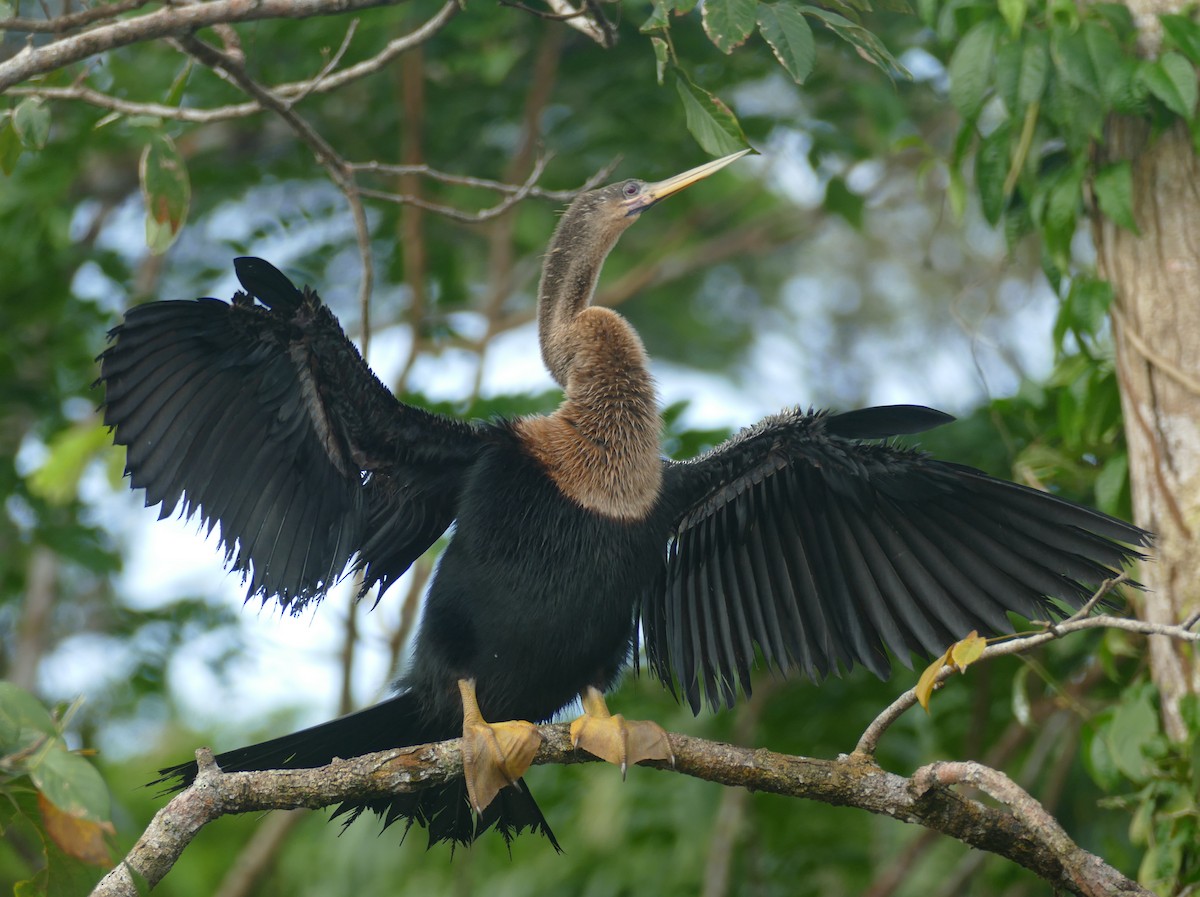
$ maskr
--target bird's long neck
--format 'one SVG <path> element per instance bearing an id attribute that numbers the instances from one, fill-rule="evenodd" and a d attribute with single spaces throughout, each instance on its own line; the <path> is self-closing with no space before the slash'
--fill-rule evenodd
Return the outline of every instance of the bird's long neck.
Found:
<path id="1" fill-rule="evenodd" d="M 563 492 L 584 506 L 616 518 L 637 519 L 650 511 L 661 487 L 660 423 L 654 386 L 640 338 L 620 314 L 590 305 L 602 264 L 621 231 L 599 234 L 589 232 L 584 216 L 572 217 L 572 208 L 563 218 L 546 257 L 539 293 L 539 336 L 544 362 L 565 393 L 564 402 L 552 416 L 523 424 L 528 442 Z"/>
<path id="2" fill-rule="evenodd" d="M 544 260 L 538 298 L 538 323 L 539 339 L 543 360 L 554 379 L 566 390 L 573 345 L 570 329 L 577 316 L 590 305 L 604 261 L 615 243 L 618 234 L 597 243 L 596 234 L 590 233 L 583 216 L 573 207 L 566 212 L 555 233 Z"/>

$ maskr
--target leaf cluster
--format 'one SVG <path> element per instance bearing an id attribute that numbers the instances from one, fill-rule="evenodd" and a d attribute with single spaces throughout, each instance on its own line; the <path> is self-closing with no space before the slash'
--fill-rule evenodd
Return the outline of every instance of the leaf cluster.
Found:
<path id="1" fill-rule="evenodd" d="M 1137 233 L 1130 161 L 1096 162 L 1090 148 L 1102 141 L 1104 124 L 1113 114 L 1146 117 L 1161 131 L 1180 119 L 1198 136 L 1196 64 L 1200 63 L 1200 24 L 1187 15 L 1160 16 L 1168 38 L 1165 50 L 1155 60 L 1142 57 L 1137 50 L 1137 32 L 1128 6 L 1118 3 L 1077 4 L 1054 2 L 1043 5 L 1014 0 L 997 4 L 959 2 L 922 4 L 921 15 L 945 48 L 953 48 L 948 62 L 949 98 L 963 119 L 951 157 L 955 191 L 966 192 L 961 166 L 974 155 L 974 181 L 986 220 L 1003 228 L 1011 241 L 1034 232 L 1042 238 L 1044 268 L 1053 285 L 1072 304 L 1087 306 L 1073 319 L 1103 317 L 1095 297 L 1070 299 L 1071 244 L 1082 215 L 1095 209 L 1121 227 Z"/>
<path id="2" fill-rule="evenodd" d="M 1140 882 L 1160 893 L 1184 893 L 1200 884 L 1200 750 L 1196 742 L 1172 741 L 1162 729 L 1157 690 L 1150 682 L 1140 681 L 1128 687 L 1117 704 L 1094 717 L 1084 730 L 1083 755 L 1090 776 L 1112 796 L 1103 802 L 1132 814 L 1128 834 L 1133 844 L 1144 850 L 1137 874 Z M 1191 732 L 1200 728 L 1200 699 L 1190 694 L 1181 701 L 1181 711 Z"/>
<path id="3" fill-rule="evenodd" d="M 16 884 L 15 894 L 68 893 L 77 889 L 75 883 L 88 880 L 91 874 L 83 865 L 111 865 L 108 838 L 116 833 L 110 820 L 109 792 L 98 770 L 83 756 L 68 749 L 64 735 L 72 707 L 53 717 L 31 694 L 8 682 L 0 682 L 0 833 L 18 840 L 28 838 L 26 849 L 40 855 L 40 867 L 33 879 Z"/>

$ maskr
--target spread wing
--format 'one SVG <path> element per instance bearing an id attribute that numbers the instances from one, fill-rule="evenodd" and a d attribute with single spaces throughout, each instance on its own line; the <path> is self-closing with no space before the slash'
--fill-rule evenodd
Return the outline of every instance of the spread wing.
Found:
<path id="1" fill-rule="evenodd" d="M 1008 610 L 1032 618 L 1056 614 L 1056 601 L 1078 608 L 1101 582 L 1141 555 L 1127 545 L 1149 545 L 1150 534 L 1134 526 L 1051 495 L 885 443 L 860 441 L 922 431 L 952 419 L 946 414 L 914 406 L 890 406 L 835 416 L 795 411 L 771 417 L 693 461 L 666 464 L 664 495 L 675 517 L 663 576 L 641 605 L 641 619 L 651 669 L 672 688 L 675 679 L 695 712 L 703 695 L 713 705 L 732 703 L 738 683 L 748 693 L 756 648 L 768 664 L 783 670 L 797 668 L 815 680 L 860 663 L 884 678 L 890 673 L 889 650 L 908 665 L 910 652 L 936 656 L 974 629 L 986 634 L 1011 631 Z"/>
<path id="2" fill-rule="evenodd" d="M 170 515 L 182 504 L 185 515 L 199 514 L 210 530 L 218 523 L 227 561 L 248 580 L 248 596 L 274 597 L 294 610 L 323 595 L 355 556 L 364 573 L 363 591 L 378 583 L 383 590 L 447 529 L 454 517 L 460 478 L 481 447 L 482 429 L 403 405 L 378 381 L 315 292 L 298 290 L 281 272 L 260 259 L 241 258 L 234 264 L 243 289 L 228 303 L 213 299 L 154 302 L 134 308 L 110 334 L 111 346 L 98 358 L 105 391 L 104 420 L 114 431 L 114 442 L 128 447 L 126 469 L 134 487 L 146 489 L 146 506 L 161 504 L 160 518 Z"/>

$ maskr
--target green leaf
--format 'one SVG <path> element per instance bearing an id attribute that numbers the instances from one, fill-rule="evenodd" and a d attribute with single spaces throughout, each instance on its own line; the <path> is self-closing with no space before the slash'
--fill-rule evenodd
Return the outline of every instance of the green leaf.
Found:
<path id="1" fill-rule="evenodd" d="M 0 119 L 0 171 L 9 176 L 13 171 L 24 149 L 21 141 L 14 126 L 10 115 L 2 115 Z"/>
<path id="2" fill-rule="evenodd" d="M 951 58 L 948 67 L 950 82 L 949 94 L 952 103 L 963 118 L 971 121 L 977 116 L 985 100 L 991 80 L 996 48 L 998 22 L 992 18 L 975 25 L 960 41 Z"/>
<path id="3" fill-rule="evenodd" d="M 50 111 L 41 98 L 29 97 L 18 104 L 12 115 L 13 124 L 23 146 L 27 149 L 39 150 L 44 147 L 48 139 L 50 124 Z"/>
<path id="4" fill-rule="evenodd" d="M 1081 31 L 1091 62 L 1091 68 L 1095 72 L 1100 93 L 1105 99 L 1111 102 L 1114 85 L 1108 74 L 1124 56 L 1123 52 L 1119 41 L 1111 29 L 1093 20 L 1085 21 Z"/>
<path id="5" fill-rule="evenodd" d="M 1109 710 L 1098 715 L 1083 729 L 1083 746 L 1082 757 L 1092 779 L 1105 791 L 1115 791 L 1121 784 L 1121 774 L 1113 759 L 1107 737 L 1113 725 L 1113 711 Z"/>
<path id="6" fill-rule="evenodd" d="M 653 4 L 650 16 L 645 20 L 639 28 L 640 33 L 648 33 L 654 31 L 667 29 L 669 25 L 668 17 L 669 13 L 667 7 L 661 0 L 658 0 Z"/>
<path id="7" fill-rule="evenodd" d="M 164 101 L 165 105 L 178 107 L 181 103 L 192 67 L 192 60 L 188 59 L 184 64 L 169 88 L 167 95 Z"/>
<path id="8" fill-rule="evenodd" d="M 1017 101 L 1021 110 L 1032 103 L 1041 99 L 1046 87 L 1049 67 L 1049 50 L 1047 40 L 1043 32 L 1035 32 L 1022 42 L 1021 70 L 1017 88 Z"/>
<path id="9" fill-rule="evenodd" d="M 1004 189 L 1011 162 L 1011 129 L 1007 123 L 994 131 L 980 143 L 976 156 L 976 180 L 981 202 L 982 211 L 986 220 L 994 226 L 999 222 L 1007 203 L 1007 197 Z"/>
<path id="10" fill-rule="evenodd" d="M 1196 69 L 1178 52 L 1171 51 L 1163 54 L 1157 61 L 1148 64 L 1141 69 L 1141 76 L 1149 91 L 1166 105 L 1168 109 L 1189 122 L 1193 119 L 1197 98 Z"/>
<path id="11" fill-rule="evenodd" d="M 661 86 L 664 82 L 665 73 L 669 58 L 669 46 L 665 40 L 659 37 L 651 37 L 651 43 L 656 59 L 656 75 L 657 83 Z"/>
<path id="12" fill-rule="evenodd" d="M 1172 14 L 1162 14 L 1159 18 L 1171 46 L 1177 49 L 1194 64 L 1200 64 L 1200 25 L 1189 16 Z"/>
<path id="13" fill-rule="evenodd" d="M 960 169 L 956 166 L 949 169 L 949 183 L 947 189 L 947 196 L 954 218 L 958 221 L 962 221 L 966 208 L 968 191 L 965 179 Z"/>
<path id="14" fill-rule="evenodd" d="M 98 771 L 85 758 L 61 748 L 56 748 L 47 752 L 38 764 L 29 771 L 31 779 L 42 794 L 62 811 L 78 817 L 98 822 L 106 821 L 109 817 L 110 801 L 107 788 Z"/>
<path id="15" fill-rule="evenodd" d="M 42 465 L 31 473 L 27 481 L 32 492 L 54 504 L 64 505 L 75 497 L 79 480 L 87 463 L 101 450 L 107 447 L 110 441 L 108 428 L 100 424 L 82 423 L 56 434 L 50 441 L 49 453 Z"/>
<path id="16" fill-rule="evenodd" d="M 1113 297 L 1113 289 L 1108 281 L 1080 276 L 1072 281 L 1066 302 L 1070 312 L 1070 327 L 1077 333 L 1093 336 L 1099 333 L 1106 322 Z"/>
<path id="17" fill-rule="evenodd" d="M 1077 30 L 1060 35 L 1053 48 L 1053 55 L 1056 69 L 1063 80 L 1068 84 L 1094 98 L 1099 98 L 1101 94 L 1100 77 L 1094 65 L 1088 42 L 1082 30 Z"/>
<path id="18" fill-rule="evenodd" d="M 1131 163 L 1127 160 L 1103 167 L 1095 175 L 1093 187 L 1101 212 L 1118 225 L 1136 234 L 1141 234 L 1133 213 L 1132 200 L 1132 178 Z"/>
<path id="19" fill-rule="evenodd" d="M 1055 259 L 1057 265 L 1065 270 L 1070 253 L 1070 245 L 1075 233 L 1085 167 L 1080 161 L 1070 168 L 1056 174 L 1050 181 L 1045 197 L 1041 218 L 1047 248 Z"/>
<path id="20" fill-rule="evenodd" d="M 1145 751 L 1159 736 L 1158 716 L 1152 702 L 1150 687 L 1138 688 L 1133 695 L 1126 695 L 1125 700 L 1116 707 L 1111 725 L 1107 727 L 1106 740 L 1114 765 L 1128 778 L 1136 783 L 1143 783 L 1153 774 L 1154 768 Z"/>
<path id="21" fill-rule="evenodd" d="M 894 72 L 905 78 L 911 78 L 911 74 L 899 63 L 882 42 L 874 33 L 842 16 L 816 6 L 804 5 L 798 8 L 806 15 L 820 20 L 842 39 L 856 48 L 861 56 L 879 67 L 890 75 Z"/>
<path id="22" fill-rule="evenodd" d="M 1029 0 L 999 0 L 998 4 L 1000 13 L 1008 25 L 1011 36 L 1016 39 L 1021 31 L 1026 15 Z"/>
<path id="23" fill-rule="evenodd" d="M 1120 39 L 1130 45 L 1136 38 L 1137 32 L 1131 11 L 1126 3 L 1118 2 L 1102 2 L 1089 5 L 1089 10 L 1108 23 Z"/>
<path id="24" fill-rule="evenodd" d="M 1022 665 L 1018 669 L 1013 681 L 1011 704 L 1012 712 L 1014 717 L 1021 726 L 1029 727 L 1032 723 L 1032 709 L 1028 694 L 1028 687 L 1027 683 L 1031 668 L 1027 665 Z"/>
<path id="25" fill-rule="evenodd" d="M 1105 69 L 1103 81 L 1103 90 L 1114 111 L 1122 114 L 1135 115 L 1143 115 L 1146 110 L 1147 87 L 1139 75 L 1143 63 L 1138 59 L 1123 57 Z"/>
<path id="26" fill-rule="evenodd" d="M 58 729 L 50 714 L 32 694 L 11 683 L 0 681 L 0 756 L 18 753 L 45 739 L 58 737 Z"/>
<path id="27" fill-rule="evenodd" d="M 865 205 L 865 199 L 860 195 L 850 190 L 843 178 L 834 176 L 827 184 L 824 205 L 826 209 L 841 216 L 856 229 L 861 230 L 863 223 L 863 216 Z"/>
<path id="28" fill-rule="evenodd" d="M 803 84 L 812 70 L 815 60 L 815 44 L 811 29 L 807 21 L 795 6 L 782 2 L 773 4 L 761 3 L 758 8 L 758 28 L 777 59 L 797 84 Z"/>
<path id="29" fill-rule="evenodd" d="M 692 83 L 684 74 L 677 72 L 676 86 L 685 110 L 687 128 L 703 149 L 711 155 L 718 156 L 730 154 L 746 147 L 748 143 L 736 118 L 726 105 L 718 98 Z"/>
<path id="30" fill-rule="evenodd" d="M 190 201 L 190 185 L 184 160 L 169 137 L 164 134 L 152 135 L 140 158 L 139 172 L 143 197 L 146 209 L 146 236 L 148 246 L 153 253 L 160 254 L 166 251 L 176 239 L 185 221 Z"/>
<path id="31" fill-rule="evenodd" d="M 1124 509 L 1128 482 L 1128 456 L 1125 451 L 1111 457 L 1105 462 L 1095 480 L 1094 488 L 1097 506 L 1107 513 L 1116 514 Z"/>
<path id="32" fill-rule="evenodd" d="M 727 55 L 744 42 L 755 27 L 756 0 L 706 0 L 702 13 L 703 27 L 713 44 Z"/>
<path id="33" fill-rule="evenodd" d="M 1046 87 L 1049 64 L 1049 54 L 1045 37 L 1038 33 L 1032 33 L 1019 43 L 1004 43 L 996 53 L 995 66 L 995 78 L 996 88 L 1010 114 L 1015 117 L 1023 115 L 1029 105 L 1041 99 Z"/>

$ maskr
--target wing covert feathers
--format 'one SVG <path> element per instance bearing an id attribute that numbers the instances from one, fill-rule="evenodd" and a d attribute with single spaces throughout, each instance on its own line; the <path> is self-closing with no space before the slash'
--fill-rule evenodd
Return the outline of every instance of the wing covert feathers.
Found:
<path id="1" fill-rule="evenodd" d="M 1137 527 L 1060 498 L 890 444 L 857 441 L 928 428 L 947 418 L 928 409 L 899 405 L 838 416 L 794 411 L 769 418 L 702 457 L 666 466 L 665 499 L 677 513 L 661 584 L 644 597 L 640 612 L 651 669 L 698 711 L 702 702 L 731 705 L 738 687 L 748 693 L 757 649 L 768 668 L 795 669 L 816 680 L 860 664 L 884 678 L 890 673 L 890 653 L 909 666 L 911 653 L 935 656 L 973 629 L 986 633 L 1010 632 L 1009 611 L 1031 618 L 1054 616 L 1083 604 L 1101 583 L 1141 556 L 1135 546 L 1149 546 L 1150 535 Z"/>
<path id="2" fill-rule="evenodd" d="M 134 487 L 146 489 L 146 506 L 161 505 L 160 518 L 181 510 L 186 517 L 198 514 L 210 532 L 218 523 L 227 563 L 244 575 L 250 596 L 274 597 L 294 611 L 324 594 L 356 555 L 364 574 L 363 592 L 378 582 L 384 589 L 451 524 L 459 472 L 475 451 L 478 438 L 471 427 L 399 404 L 371 373 L 330 312 L 310 290 L 298 291 L 284 275 L 261 259 L 243 258 L 234 263 L 243 286 L 271 309 L 256 305 L 250 294 L 238 293 L 230 303 L 212 299 L 155 302 L 133 308 L 110 335 L 111 345 L 99 358 L 105 393 L 104 416 L 117 444 L 127 446 L 126 470 Z"/>

